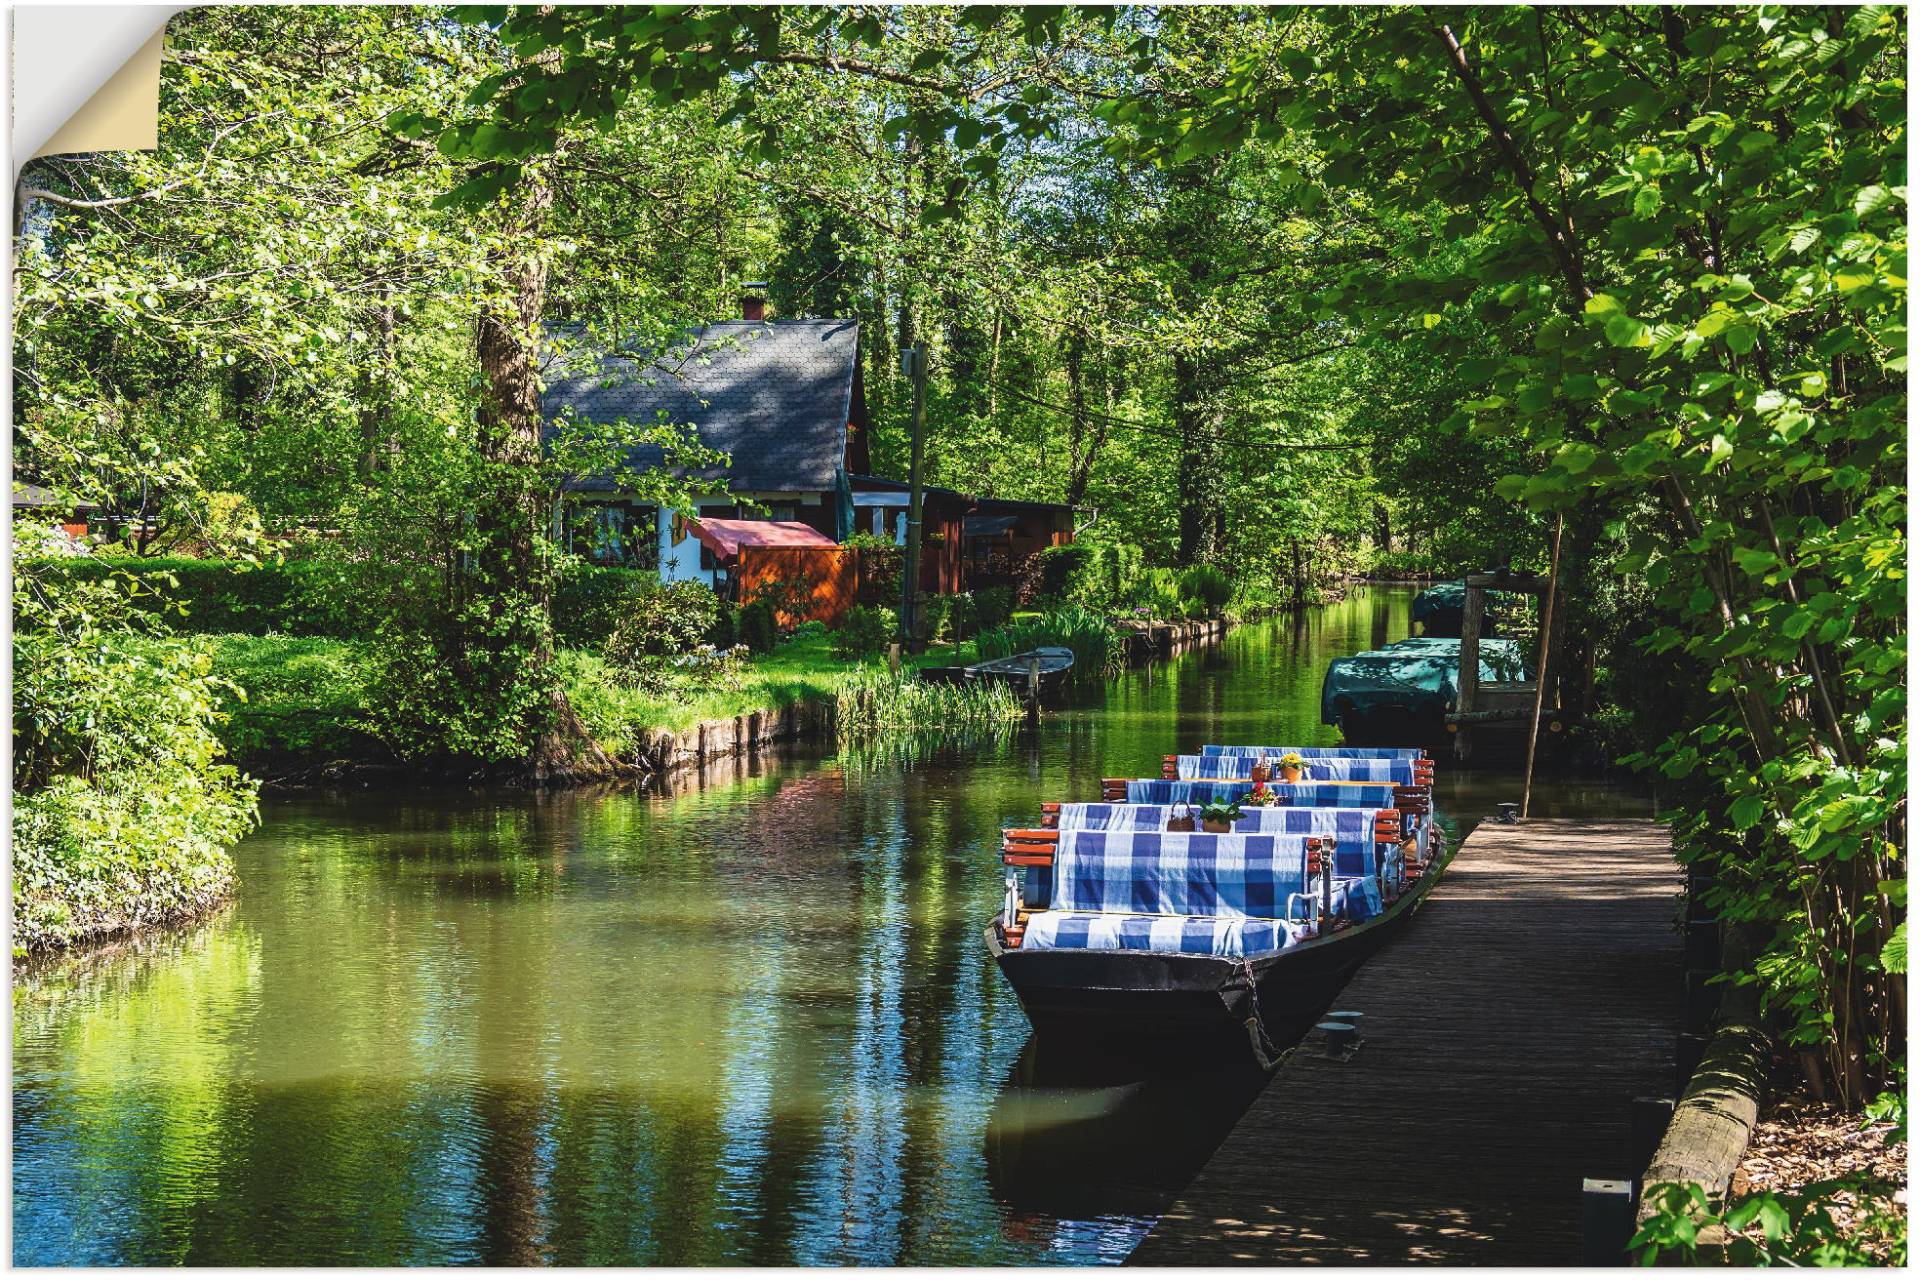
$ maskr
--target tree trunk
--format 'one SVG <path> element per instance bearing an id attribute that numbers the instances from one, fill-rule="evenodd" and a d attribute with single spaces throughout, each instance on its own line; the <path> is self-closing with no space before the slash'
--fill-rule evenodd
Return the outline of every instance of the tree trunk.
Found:
<path id="1" fill-rule="evenodd" d="M 1177 476 L 1178 516 L 1178 561 L 1185 566 L 1200 563 L 1209 558 L 1212 548 L 1211 496 L 1214 485 L 1214 469 L 1200 366 L 1193 357 L 1183 354 L 1174 357 L 1174 414 L 1180 443 Z"/>
<path id="2" fill-rule="evenodd" d="M 372 476 L 392 447 L 388 428 L 391 418 L 395 353 L 395 315 L 391 284 L 384 288 L 381 302 L 370 310 L 369 318 L 375 347 L 361 373 L 359 422 L 361 438 L 358 472 L 363 481 Z"/>
<path id="3" fill-rule="evenodd" d="M 548 266 L 536 246 L 554 193 L 543 171 L 531 167 L 518 188 L 518 206 L 498 265 L 507 300 L 481 311 L 476 351 L 484 384 L 478 417 L 480 450 L 492 473 L 490 498 L 474 512 L 476 544 L 472 587 L 489 614 L 485 635 L 468 641 L 522 650 L 529 679 L 545 686 L 541 706 L 534 712 L 528 766 L 534 782 L 565 781 L 607 773 L 614 764 L 594 742 L 553 672 L 554 644 L 551 615 L 554 567 L 541 532 L 550 500 L 540 474 L 542 420 L 538 396 L 537 333 L 545 298 Z"/>

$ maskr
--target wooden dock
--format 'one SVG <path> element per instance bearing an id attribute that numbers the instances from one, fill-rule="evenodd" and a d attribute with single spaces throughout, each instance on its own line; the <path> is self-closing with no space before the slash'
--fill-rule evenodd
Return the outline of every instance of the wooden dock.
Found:
<path id="1" fill-rule="evenodd" d="M 1633 1178 L 1632 1099 L 1674 1093 L 1675 1044 L 1683 1012 L 1682 945 L 1678 926 L 1683 878 L 1664 826 L 1648 821 L 1588 822 L 1537 820 L 1518 825 L 1483 824 L 1470 835 L 1418 917 L 1355 976 L 1334 1007 L 1361 1012 L 1362 1046 L 1348 1061 L 1330 1057 L 1317 1033 L 1290 1056 L 1201 1172 L 1128 1260 L 1135 1265 L 1290 1264 L 1580 1264 L 1583 1178 Z"/>

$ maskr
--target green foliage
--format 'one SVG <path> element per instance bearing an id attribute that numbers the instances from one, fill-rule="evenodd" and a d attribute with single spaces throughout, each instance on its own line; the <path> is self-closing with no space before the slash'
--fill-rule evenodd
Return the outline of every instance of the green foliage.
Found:
<path id="1" fill-rule="evenodd" d="M 715 593 L 703 582 L 687 580 L 664 583 L 644 577 L 630 584 L 623 596 L 620 616 L 602 648 L 610 666 L 636 672 L 648 660 L 678 658 L 706 643 L 720 616 L 722 607 Z"/>
<path id="2" fill-rule="evenodd" d="M 1136 545 L 1101 541 L 1081 541 L 1038 551 L 1040 593 L 1045 599 L 1095 610 L 1111 610 L 1130 595 L 1142 573 L 1142 553 Z"/>
<path id="3" fill-rule="evenodd" d="M 1025 713 L 1021 700 L 1002 682 L 986 682 L 958 685 L 923 682 L 905 671 L 896 676 L 886 669 L 862 666 L 849 673 L 838 689 L 835 725 L 843 739 L 856 745 L 869 735 L 935 731 L 946 733 L 971 731 L 1019 719 Z"/>
<path id="4" fill-rule="evenodd" d="M 1038 617 L 1021 619 L 992 630 L 983 630 L 976 639 L 976 650 L 981 661 L 1001 658 L 1043 647 L 1064 647 L 1074 652 L 1073 679 L 1080 680 L 1096 679 L 1116 673 L 1124 667 L 1125 654 L 1120 634 L 1108 619 L 1076 606 L 1053 610 Z"/>
<path id="5" fill-rule="evenodd" d="M 974 604 L 974 622 L 976 632 L 994 629 L 1004 626 L 1012 615 L 1014 601 L 1012 587 L 978 587 L 971 593 Z"/>
<path id="6" fill-rule="evenodd" d="M 221 745 L 216 733 L 224 686 L 213 674 L 205 643 L 137 635 L 117 584 L 101 582 L 61 594 L 38 577 L 39 561 L 16 561 L 16 627 L 13 644 L 14 684 L 13 930 L 16 948 L 33 949 L 62 946 L 204 911 L 226 896 L 232 884 L 232 862 L 226 849 L 256 822 L 254 784 L 220 761 Z"/>
<path id="7" fill-rule="evenodd" d="M 212 637 L 213 673 L 221 682 L 219 736 L 229 754 L 242 760 L 283 752 L 334 759 L 365 758 L 372 743 L 362 723 L 363 709 L 370 698 L 368 653 L 364 643 L 313 637 L 227 635 Z"/>
<path id="8" fill-rule="evenodd" d="M 897 604 L 901 597 L 901 583 L 904 564 L 904 549 L 889 539 L 864 531 L 856 531 L 843 540 L 841 545 L 856 552 L 859 558 L 859 597 L 861 603 L 890 606 Z"/>
<path id="9" fill-rule="evenodd" d="M 1770 1191 L 1748 1194 L 1717 1210 L 1698 1184 L 1657 1184 L 1644 1193 L 1654 1210 L 1630 1241 L 1630 1250 L 1637 1263 L 1699 1265 L 1710 1260 L 1700 1237 L 1712 1228 L 1724 1233 L 1724 1256 L 1711 1259 L 1735 1266 L 1903 1267 L 1907 1259 L 1907 1224 L 1903 1206 L 1892 1198 L 1896 1189 L 1864 1174 L 1812 1183 L 1789 1195 Z M 1840 1231 L 1832 1211 L 1844 1203 L 1857 1218 L 1850 1232 Z"/>
<path id="10" fill-rule="evenodd" d="M 753 601 L 739 608 L 736 631 L 738 642 L 745 644 L 755 652 L 762 653 L 772 651 L 779 639 L 778 621 L 773 606 L 765 601 Z"/>
<path id="11" fill-rule="evenodd" d="M 1185 570 L 1180 576 L 1180 591 L 1184 598 L 1199 605 L 1202 617 L 1217 618 L 1223 614 L 1233 595 L 1233 584 L 1224 572 L 1212 566 L 1198 565 Z"/>
<path id="12" fill-rule="evenodd" d="M 1233 801 L 1214 799 L 1203 805 L 1197 812 L 1196 816 L 1204 822 L 1221 823 L 1231 823 L 1239 820 L 1243 815 L 1239 804 Z"/>
<path id="13" fill-rule="evenodd" d="M 95 582 L 118 578 L 138 585 L 130 601 L 179 633 L 342 636 L 351 634 L 364 623 L 351 598 L 350 580 L 337 565 L 320 559 L 262 563 L 154 557 L 112 557 L 95 555 L 49 561 L 43 576 L 51 589 L 59 591 L 64 583 Z"/>
<path id="14" fill-rule="evenodd" d="M 612 637 L 638 597 L 648 594 L 658 581 L 658 575 L 651 571 L 571 562 L 560 572 L 552 611 L 556 640 L 566 647 L 600 648 Z"/>
<path id="15" fill-rule="evenodd" d="M 871 656 L 882 651 L 894 640 L 898 625 L 897 616 L 893 610 L 876 606 L 856 605 L 848 610 L 831 636 L 834 654 L 843 661 L 852 661 Z"/>

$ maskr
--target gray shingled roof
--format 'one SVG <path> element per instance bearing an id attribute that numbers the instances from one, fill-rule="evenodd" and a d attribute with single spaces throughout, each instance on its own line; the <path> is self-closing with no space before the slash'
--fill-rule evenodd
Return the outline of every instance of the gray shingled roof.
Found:
<path id="1" fill-rule="evenodd" d="M 649 423 L 664 409 L 674 423 L 693 425 L 707 446 L 731 453 L 732 467 L 695 469 L 696 478 L 728 481 L 734 491 L 807 492 L 832 490 L 845 455 L 859 327 L 854 320 L 782 320 L 765 322 L 726 322 L 701 330 L 691 343 L 649 363 L 645 357 L 576 351 L 548 373 L 542 408 L 550 421 L 566 407 L 590 421 Z M 629 456 L 636 467 L 658 467 L 662 460 L 659 449 L 644 446 Z"/>

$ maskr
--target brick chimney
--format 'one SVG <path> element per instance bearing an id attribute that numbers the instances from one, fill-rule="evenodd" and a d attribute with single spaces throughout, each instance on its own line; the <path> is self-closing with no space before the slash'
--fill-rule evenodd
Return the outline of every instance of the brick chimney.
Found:
<path id="1" fill-rule="evenodd" d="M 766 292 L 769 286 L 766 282 L 749 282 L 742 285 L 743 292 L 740 300 L 742 321 L 752 323 L 763 322 L 766 317 Z"/>

